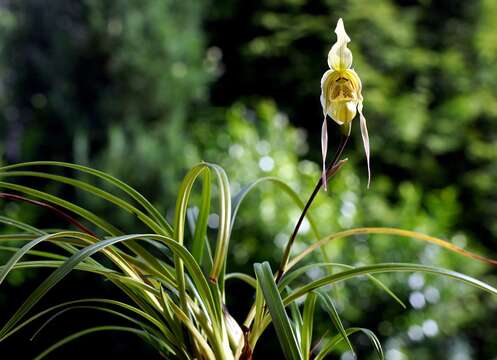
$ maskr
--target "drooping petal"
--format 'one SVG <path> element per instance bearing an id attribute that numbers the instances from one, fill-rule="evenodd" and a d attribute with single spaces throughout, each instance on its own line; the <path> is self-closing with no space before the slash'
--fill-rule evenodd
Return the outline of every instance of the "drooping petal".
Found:
<path id="1" fill-rule="evenodd" d="M 362 111 L 363 109 L 362 101 L 361 100 L 358 104 L 357 108 L 359 113 L 360 119 L 360 125 L 361 133 L 365 151 L 367 163 L 368 173 L 368 181 L 367 188 L 369 188 L 370 184 L 371 177 L 370 162 L 370 148 L 369 139 L 366 121 Z"/>
<path id="2" fill-rule="evenodd" d="M 328 144 L 327 122 L 326 118 L 326 114 L 325 114 L 322 127 L 321 139 L 322 153 L 322 182 L 324 190 L 327 191 L 327 185 L 326 166 L 326 160 Z"/>
<path id="3" fill-rule="evenodd" d="M 333 69 L 338 71 L 348 69 L 351 67 L 353 58 L 352 56 L 352 52 L 347 48 L 347 44 L 351 41 L 345 30 L 342 19 L 340 18 L 337 23 L 335 30 L 337 37 L 337 41 L 332 47 L 328 55 L 328 63 L 329 67 Z"/>

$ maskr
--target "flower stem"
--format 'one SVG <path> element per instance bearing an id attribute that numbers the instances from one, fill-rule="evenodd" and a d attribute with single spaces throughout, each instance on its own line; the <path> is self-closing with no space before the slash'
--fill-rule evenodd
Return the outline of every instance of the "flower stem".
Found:
<path id="1" fill-rule="evenodd" d="M 305 218 L 306 214 L 317 194 L 323 185 L 323 179 L 320 177 L 315 187 L 303 209 L 303 210 L 297 222 L 293 232 L 288 241 L 278 270 L 277 272 L 275 281 L 278 283 L 284 274 L 289 260 L 291 248 L 295 240 L 304 218 Z M 340 158 L 347 144 L 349 138 L 349 134 L 342 134 L 338 149 L 333 159 L 330 163 L 326 170 L 326 179 L 329 180 L 341 167 Z"/>

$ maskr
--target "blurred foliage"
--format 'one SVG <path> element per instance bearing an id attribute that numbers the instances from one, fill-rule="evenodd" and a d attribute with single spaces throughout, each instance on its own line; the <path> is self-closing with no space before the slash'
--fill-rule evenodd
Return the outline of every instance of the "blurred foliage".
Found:
<path id="1" fill-rule="evenodd" d="M 404 310 L 366 281 L 355 281 L 342 285 L 336 293 L 345 318 L 354 324 L 361 324 L 377 328 L 391 351 L 401 351 L 409 356 L 422 356 L 427 352 L 443 357 L 447 344 L 470 321 L 484 321 L 489 309 L 496 309 L 491 299 L 479 299 L 478 291 L 442 279 L 415 274 L 381 277 L 383 281 L 405 299 L 410 310 Z M 365 179 L 360 179 L 361 168 L 348 163 L 333 181 L 329 194 L 322 193 L 313 204 L 311 212 L 319 225 L 319 231 L 324 235 L 346 228 L 362 226 L 389 226 L 410 229 L 447 238 L 461 246 L 466 246 L 470 240 L 456 225 L 461 212 L 457 191 L 453 186 L 422 192 L 420 186 L 410 181 L 403 181 L 397 187 L 389 177 L 377 174 L 375 180 L 376 191 L 365 191 Z M 205 127 L 216 126 L 216 121 L 225 124 L 226 131 L 208 139 L 204 136 L 206 129 L 200 126 L 195 130 L 200 134 L 196 141 L 209 159 L 224 165 L 236 188 L 240 178 L 247 184 L 262 176 L 274 176 L 287 181 L 304 197 L 313 191 L 320 165 L 302 158 L 308 148 L 305 132 L 290 125 L 286 116 L 278 110 L 272 101 L 262 101 L 253 110 L 238 103 L 205 123 Z M 300 212 L 289 199 L 269 184 L 263 184 L 256 196 L 250 195 L 240 212 L 238 223 L 235 227 L 231 248 L 234 263 L 246 269 L 251 260 L 270 260 L 276 265 Z M 408 261 L 439 265 L 484 277 L 487 267 L 481 264 L 464 260 L 434 246 L 427 246 L 414 240 L 404 240 L 383 236 L 339 240 L 328 247 L 327 252 L 334 261 L 351 264 L 366 264 L 382 261 Z M 296 254 L 303 249 L 305 244 L 317 240 L 312 238 L 308 223 L 305 222 L 294 249 Z M 482 345 L 492 347 L 492 341 L 489 336 Z M 467 344 L 467 340 L 459 339 L 458 345 Z M 309 273 L 310 280 L 321 274 Z M 485 337 L 484 331 L 477 336 Z M 359 343 L 368 345 L 367 340 Z"/>
<path id="2" fill-rule="evenodd" d="M 371 123 L 371 134 L 376 173 L 384 173 L 398 183 L 407 180 L 422 184 L 424 188 L 443 188 L 451 185 L 457 188 L 467 216 L 458 218 L 462 227 L 470 229 L 490 245 L 497 232 L 494 219 L 497 203 L 493 187 L 497 174 L 496 124 L 497 100 L 494 90 L 497 78 L 491 43 L 495 33 L 493 26 L 496 17 L 495 2 L 429 1 L 394 3 L 390 1 L 335 1 L 309 2 L 289 0 L 276 2 L 268 0 L 252 9 L 254 16 L 245 16 L 253 31 L 246 41 L 240 41 L 229 50 L 243 55 L 226 64 L 226 78 L 214 86 L 214 94 L 226 101 L 261 93 L 269 95 L 300 125 L 316 131 L 320 125 L 320 109 L 316 93 L 320 78 L 326 67 L 325 56 L 334 37 L 332 31 L 338 17 L 344 18 L 352 38 L 351 47 L 355 56 L 354 65 L 364 82 L 365 108 Z M 232 7 L 235 19 L 248 11 L 246 4 Z M 223 91 L 226 85 L 235 88 L 239 89 L 236 93 Z M 254 77 L 251 68 L 259 75 Z"/>
<path id="3" fill-rule="evenodd" d="M 353 140 L 345 154 L 350 161 L 333 181 L 329 194 L 321 194 L 312 208 L 323 235 L 352 226 L 392 226 L 425 232 L 496 257 L 497 213 L 497 86 L 497 5 L 494 0 L 418 1 L 304 0 L 216 1 L 125 1 L 103 2 L 90 0 L 74 2 L 22 0 L 0 5 L 0 130 L 4 136 L 0 145 L 6 162 L 37 159 L 67 160 L 98 167 L 126 180 L 148 195 L 164 212 L 174 204 L 174 193 L 183 170 L 200 160 L 220 163 L 239 188 L 266 174 L 287 180 L 306 199 L 319 174 L 319 130 L 320 124 L 319 81 L 326 68 L 326 54 L 334 40 L 333 27 L 338 17 L 344 18 L 355 58 L 354 66 L 363 81 L 366 114 L 371 136 L 373 180 L 370 191 L 365 190 L 365 164 L 357 123 L 353 128 Z M 343 285 L 337 293 L 340 309 L 349 322 L 379 330 L 389 359 L 420 358 L 481 359 L 497 357 L 495 301 L 466 288 L 441 279 L 416 275 L 380 278 L 410 303 L 405 311 L 362 280 Z M 276 261 L 299 213 L 287 198 L 268 184 L 250 197 L 241 212 L 231 249 L 237 267 L 243 267 L 256 260 Z M 415 242 L 377 236 L 337 242 L 327 250 L 334 259 L 352 264 L 387 260 L 432 262 L 495 282 L 495 274 L 478 264 Z M 29 220 L 37 215 L 8 203 L 1 208 Z M 99 203 L 80 194 L 73 194 L 97 212 L 106 210 Z M 306 224 L 298 239 L 313 242 Z M 332 133 L 331 146 L 338 140 Z"/>
<path id="4" fill-rule="evenodd" d="M 67 160 L 109 169 L 116 175 L 126 175 L 132 183 L 145 188 L 152 186 L 154 196 L 161 197 L 174 191 L 180 174 L 163 171 L 157 164 L 167 158 L 176 170 L 186 167 L 184 160 L 172 155 L 184 152 L 193 156 L 194 150 L 185 135 L 185 127 L 192 107 L 205 101 L 208 82 L 215 68 L 215 60 L 206 58 L 200 15 L 202 5 L 195 1 L 157 1 L 146 4 L 140 1 L 116 1 L 111 3 L 96 1 L 67 2 L 55 0 L 47 4 L 37 1 L 13 2 L 3 9 L 4 16 L 2 78 L 4 90 L 2 116 L 6 129 L 5 160 L 10 161 L 40 159 L 40 150 L 44 158 L 56 160 Z M 57 141 L 47 142 L 45 135 L 50 133 L 57 137 Z M 139 171 L 129 171 L 136 163 L 140 163 Z M 121 161 L 124 153 L 128 161 Z"/>

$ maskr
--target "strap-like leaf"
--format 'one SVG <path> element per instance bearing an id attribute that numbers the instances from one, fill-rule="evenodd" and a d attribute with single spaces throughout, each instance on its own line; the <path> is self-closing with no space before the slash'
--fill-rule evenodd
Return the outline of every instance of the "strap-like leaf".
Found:
<path id="1" fill-rule="evenodd" d="M 396 272 L 422 272 L 436 274 L 446 276 L 463 282 L 481 289 L 497 296 L 497 289 L 486 283 L 466 275 L 453 271 L 441 268 L 417 264 L 401 263 L 383 263 L 372 265 L 359 267 L 349 270 L 330 275 L 325 276 L 296 289 L 284 299 L 284 304 L 287 305 L 302 296 L 312 291 L 327 285 L 334 284 L 355 277 L 368 274 Z"/>
<path id="2" fill-rule="evenodd" d="M 25 302 L 20 307 L 0 332 L 0 339 L 2 339 L 9 330 L 18 323 L 27 312 L 54 286 L 60 281 L 73 269 L 84 260 L 97 252 L 117 243 L 125 241 L 130 241 L 147 238 L 163 241 L 176 254 L 184 261 L 185 265 L 197 286 L 197 289 L 200 295 L 205 301 L 208 307 L 209 312 L 212 317 L 217 313 L 217 307 L 214 303 L 214 301 L 206 280 L 197 264 L 189 252 L 182 246 L 172 239 L 160 235 L 152 234 L 138 234 L 132 235 L 117 237 L 104 240 L 83 249 L 69 258 L 64 264 L 59 267 L 35 290 L 31 294 Z"/>
<path id="3" fill-rule="evenodd" d="M 353 269 L 354 267 L 349 265 L 338 263 L 314 263 L 312 264 L 306 265 L 285 274 L 285 275 L 281 280 L 279 284 L 279 288 L 281 289 L 289 284 L 297 278 L 310 270 L 315 269 L 322 267 L 336 267 L 340 268 Z M 382 282 L 374 276 L 367 274 L 366 276 L 378 287 L 384 291 L 389 295 L 396 301 L 404 308 L 406 308 L 405 304 L 402 301 L 395 293 Z"/>
<path id="4" fill-rule="evenodd" d="M 201 203 L 199 209 L 199 213 L 195 223 L 194 235 L 192 245 L 192 254 L 195 259 L 201 266 L 204 254 L 204 249 L 206 242 L 206 238 L 208 219 L 210 210 L 211 190 L 211 180 L 210 171 L 206 171 L 203 176 L 202 183 L 202 190 Z"/>
<path id="5" fill-rule="evenodd" d="M 11 171 L 9 172 L 0 172 L 0 177 L 19 176 L 26 176 L 50 179 L 51 180 L 56 181 L 70 185 L 106 200 L 134 215 L 139 219 L 153 231 L 163 235 L 169 235 L 169 232 L 159 225 L 152 219 L 140 210 L 123 199 L 97 187 L 82 181 L 63 176 L 41 172 L 25 171 Z"/>
<path id="6" fill-rule="evenodd" d="M 332 234 L 311 245 L 290 261 L 287 268 L 288 270 L 295 265 L 306 256 L 315 250 L 323 246 L 333 240 L 364 234 L 377 234 L 390 235 L 416 239 L 434 244 L 467 257 L 483 262 L 494 265 L 497 265 L 497 260 L 490 259 L 469 251 L 449 242 L 435 237 L 412 231 L 393 228 L 381 227 L 367 227 L 365 228 L 356 228 Z"/>
<path id="7" fill-rule="evenodd" d="M 359 332 L 363 332 L 370 340 L 372 344 L 379 359 L 383 360 L 384 356 L 380 341 L 372 331 L 368 329 L 362 328 L 350 328 L 346 330 L 348 336 L 354 333 Z M 335 346 L 342 342 L 344 338 L 340 335 L 337 335 L 332 338 L 324 342 L 319 352 L 313 360 L 322 360 L 334 350 Z"/>
<path id="8" fill-rule="evenodd" d="M 44 358 L 49 354 L 60 347 L 80 337 L 93 333 L 103 331 L 119 331 L 130 332 L 143 337 L 151 336 L 151 334 L 147 334 L 145 331 L 136 329 L 131 327 L 115 326 L 99 326 L 97 327 L 89 328 L 70 335 L 59 341 L 44 351 L 33 360 L 40 360 Z"/>
<path id="9" fill-rule="evenodd" d="M 270 182 L 275 184 L 278 187 L 291 198 L 300 209 L 303 209 L 305 205 L 297 193 L 287 184 L 283 181 L 277 178 L 273 177 L 264 177 L 256 180 L 241 190 L 239 192 L 233 199 L 232 206 L 233 211 L 232 214 L 232 219 L 231 226 L 233 226 L 235 222 L 238 211 L 242 203 L 248 194 L 257 186 L 261 185 L 266 182 Z M 316 223 L 313 217 L 310 213 L 306 213 L 306 217 L 310 225 L 311 230 L 316 238 L 317 240 L 321 237 Z"/>
<path id="10" fill-rule="evenodd" d="M 345 329 L 339 315 L 337 310 L 332 300 L 328 295 L 323 292 L 318 292 L 319 296 L 321 300 L 321 303 L 323 307 L 329 315 L 333 323 L 339 332 L 344 341 L 346 342 L 353 354 L 355 353 L 354 349 L 348 337 Z"/>
<path id="11" fill-rule="evenodd" d="M 5 166 L 0 168 L 0 172 L 10 171 L 12 169 L 33 166 L 54 166 L 75 169 L 75 170 L 93 175 L 115 186 L 127 194 L 140 204 L 154 219 L 162 225 L 170 237 L 172 234 L 172 228 L 169 224 L 156 208 L 141 194 L 129 185 L 118 179 L 104 172 L 84 166 L 76 164 L 52 161 L 37 161 L 35 162 L 29 162 L 21 163 Z"/>
<path id="12" fill-rule="evenodd" d="M 273 276 L 269 263 L 265 262 L 265 263 L 254 265 L 257 280 L 261 286 L 264 297 L 270 313 L 275 330 L 284 354 L 287 360 L 303 360 L 294 331 L 291 326 L 290 320 L 287 314 Z"/>
<path id="13" fill-rule="evenodd" d="M 307 296 L 304 303 L 303 318 L 303 324 L 301 336 L 301 349 L 304 359 L 306 360 L 310 359 L 310 355 L 312 339 L 314 319 L 314 315 L 315 307 L 317 296 L 315 292 L 310 292 Z"/>
<path id="14" fill-rule="evenodd" d="M 54 204 L 71 211 L 94 224 L 111 236 L 116 236 L 122 234 L 121 231 L 100 217 L 90 211 L 61 198 L 29 187 L 0 181 L 0 188 L 5 188 L 15 190 L 31 196 L 37 198 L 41 199 L 46 202 Z"/>

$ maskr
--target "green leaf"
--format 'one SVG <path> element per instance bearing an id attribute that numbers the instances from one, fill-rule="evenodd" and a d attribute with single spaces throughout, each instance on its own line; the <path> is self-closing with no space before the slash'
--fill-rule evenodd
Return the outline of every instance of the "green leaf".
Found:
<path id="1" fill-rule="evenodd" d="M 211 180 L 210 171 L 205 171 L 202 182 L 202 188 L 201 203 L 199 208 L 199 212 L 197 220 L 195 224 L 195 229 L 192 246 L 192 254 L 195 259 L 201 266 L 204 254 L 204 249 L 207 239 L 206 239 L 208 219 L 210 210 L 211 190 Z"/>
<path id="2" fill-rule="evenodd" d="M 303 318 L 303 324 L 301 338 L 301 351 L 305 360 L 310 360 L 310 355 L 312 340 L 315 307 L 317 296 L 315 292 L 310 292 L 307 296 L 304 303 Z"/>
<path id="3" fill-rule="evenodd" d="M 271 182 L 273 183 L 287 194 L 296 204 L 300 209 L 303 209 L 305 205 L 298 194 L 288 185 L 283 181 L 277 178 L 273 177 L 264 177 L 256 180 L 242 189 L 237 194 L 233 199 L 232 206 L 233 211 L 232 216 L 231 226 L 233 226 L 239 209 L 242 203 L 246 197 L 255 187 L 260 185 L 266 182 Z M 317 240 L 321 238 L 318 228 L 314 219 L 311 214 L 307 213 L 306 217 L 309 222 L 312 231 Z"/>
<path id="4" fill-rule="evenodd" d="M 258 339 L 264 330 L 263 321 L 266 314 L 266 308 L 264 304 L 264 296 L 262 290 L 261 283 L 256 280 L 256 288 L 255 301 L 248 314 L 247 319 L 244 323 L 244 326 L 249 327 L 252 317 L 254 321 L 253 325 L 249 334 L 249 345 L 250 349 L 253 349 Z"/>
<path id="5" fill-rule="evenodd" d="M 497 289 L 486 283 L 466 275 L 454 271 L 425 265 L 404 263 L 384 263 L 359 267 L 349 270 L 330 275 L 325 276 L 296 289 L 283 300 L 285 305 L 312 291 L 327 285 L 334 284 L 358 276 L 377 273 L 398 272 L 416 272 L 416 271 L 441 275 L 453 278 L 486 291 L 497 296 Z"/>
<path id="6" fill-rule="evenodd" d="M 379 359 L 383 360 L 384 356 L 380 341 L 378 339 L 375 334 L 371 330 L 363 328 L 350 328 L 346 330 L 347 336 L 357 332 L 363 332 L 370 340 L 374 347 L 376 353 Z M 322 360 L 334 350 L 335 346 L 344 340 L 343 335 L 336 335 L 336 336 L 324 342 L 319 352 L 316 356 L 314 360 Z"/>
<path id="7" fill-rule="evenodd" d="M 5 188 L 15 190 L 50 203 L 57 205 L 65 209 L 69 210 L 82 217 L 94 224 L 111 236 L 116 236 L 123 233 L 108 222 L 97 216 L 93 213 L 81 207 L 70 202 L 50 194 L 28 187 L 24 186 L 0 181 L 0 188 Z"/>
<path id="8" fill-rule="evenodd" d="M 274 327 L 282 349 L 287 360 L 302 360 L 303 358 L 294 332 L 291 326 L 290 320 L 286 312 L 279 292 L 275 282 L 273 276 L 269 263 L 265 262 L 261 264 L 255 264 L 254 267 L 258 283 L 260 284 L 266 303 L 269 309 Z"/>
<path id="9" fill-rule="evenodd" d="M 56 310 L 80 304 L 86 304 L 99 303 L 109 305 L 113 305 L 129 311 L 133 313 L 142 317 L 149 322 L 154 325 L 164 333 L 167 334 L 167 328 L 159 321 L 147 313 L 137 308 L 126 303 L 110 299 L 100 298 L 89 298 L 87 299 L 82 299 L 65 302 L 51 307 L 40 312 L 24 321 L 15 328 L 8 334 L 4 338 L 4 339 L 29 324 L 43 316 L 48 314 Z"/>
<path id="10" fill-rule="evenodd" d="M 12 219 L 4 216 L 0 216 L 0 223 L 3 223 L 7 225 L 12 226 L 25 231 L 31 234 L 38 235 L 42 235 L 46 234 L 46 233 L 30 225 L 25 223 L 18 220 Z"/>
<path id="11" fill-rule="evenodd" d="M 89 328 L 70 335 L 59 341 L 44 351 L 33 360 L 40 360 L 44 358 L 48 355 L 55 350 L 71 341 L 83 336 L 102 331 L 121 331 L 133 333 L 142 337 L 146 337 L 146 331 L 136 329 L 131 327 L 115 326 L 99 326 L 97 327 Z"/>
<path id="12" fill-rule="evenodd" d="M 159 240 L 165 243 L 176 254 L 181 258 L 184 262 L 196 285 L 198 291 L 203 301 L 205 301 L 212 319 L 216 319 L 219 305 L 215 305 L 213 298 L 206 280 L 197 264 L 189 252 L 182 246 L 172 239 L 167 237 L 155 234 L 136 234 L 106 239 L 87 247 L 72 256 L 62 265 L 55 270 L 38 288 L 33 291 L 25 302 L 20 307 L 0 332 L 0 339 L 4 339 L 5 335 L 47 292 L 67 275 L 70 271 L 87 258 L 97 252 L 117 243 L 125 241 L 131 241 L 146 238 Z M 217 322 L 213 325 L 218 326 Z"/>
<path id="13" fill-rule="evenodd" d="M 10 165 L 8 166 L 0 167 L 0 173 L 14 169 L 31 166 L 53 166 L 69 168 L 93 175 L 115 186 L 124 192 L 140 204 L 156 221 L 162 225 L 170 237 L 172 234 L 172 228 L 169 224 L 156 208 L 141 194 L 130 186 L 122 181 L 104 172 L 80 165 L 62 162 L 48 161 L 36 161 L 34 162 L 28 162 Z"/>
<path id="14" fill-rule="evenodd" d="M 195 325 L 182 310 L 181 308 L 177 306 L 174 302 L 170 301 L 169 300 L 169 304 L 174 312 L 176 316 L 188 329 L 190 333 L 193 337 L 202 351 L 201 353 L 206 359 L 211 360 L 216 360 L 216 356 L 200 332 L 195 326 Z M 222 351 L 218 349 L 218 353 L 220 359 L 224 358 Z"/>
<path id="15" fill-rule="evenodd" d="M 83 236 L 83 238 L 87 238 L 90 236 L 79 232 L 72 232 L 68 231 L 54 234 L 50 234 L 36 238 L 35 240 L 31 241 L 24 246 L 16 252 L 2 268 L 0 272 L 0 286 L 8 274 L 18 261 L 30 250 L 35 246 L 41 242 L 47 240 L 60 238 L 71 237 L 78 237 Z M 96 238 L 94 241 L 98 241 Z"/>
<path id="16" fill-rule="evenodd" d="M 173 238 L 181 245 L 184 244 L 186 216 L 191 190 L 196 179 L 203 172 L 207 170 L 208 171 L 207 167 L 203 164 L 199 164 L 191 169 L 184 178 L 180 186 L 176 203 L 175 214 Z M 182 259 L 178 255 L 174 255 L 174 265 L 176 273 L 176 280 L 178 287 L 180 302 L 182 310 L 188 315 L 188 309 L 186 297 L 186 286 L 184 272 L 184 267 Z"/>
<path id="17" fill-rule="evenodd" d="M 48 179 L 71 185 L 108 201 L 127 211 L 128 212 L 133 214 L 152 230 L 160 234 L 167 235 L 170 234 L 166 231 L 153 220 L 141 211 L 129 203 L 120 198 L 109 193 L 97 187 L 82 181 L 63 176 L 39 172 L 25 171 L 12 171 L 10 172 L 0 172 L 0 176 L 6 177 L 11 176 L 28 176 Z"/>
<path id="18" fill-rule="evenodd" d="M 364 228 L 358 228 L 344 231 L 332 234 L 311 245 L 291 260 L 288 264 L 287 270 L 295 265 L 306 256 L 315 250 L 323 246 L 333 240 L 364 234 L 376 234 L 391 235 L 416 239 L 434 244 L 467 257 L 489 264 L 497 265 L 497 260 L 490 259 L 459 247 L 447 241 L 417 232 L 393 228 L 379 227 L 368 227 Z"/>
<path id="19" fill-rule="evenodd" d="M 92 305 L 72 305 L 64 308 L 58 311 L 45 321 L 31 337 L 30 340 L 33 341 L 46 327 L 60 316 L 70 311 L 77 310 L 82 310 L 86 309 L 91 310 L 95 310 L 109 313 L 122 318 L 134 324 L 139 326 L 139 327 L 148 331 L 155 332 L 149 325 L 132 317 L 121 312 L 113 309 L 102 306 Z"/>
<path id="20" fill-rule="evenodd" d="M 57 260 L 65 260 L 68 258 L 67 257 L 49 252 L 44 251 L 30 250 L 27 253 L 27 254 L 40 257 L 52 259 Z M 19 249 L 19 248 L 16 247 L 0 246 L 0 251 L 5 251 L 17 253 Z M 4 267 L 5 266 L 1 266 L 2 270 L 0 270 L 0 272 L 3 271 Z"/>
<path id="21" fill-rule="evenodd" d="M 279 289 L 281 289 L 289 284 L 297 278 L 312 269 L 315 269 L 321 267 L 339 267 L 349 269 L 353 269 L 354 267 L 349 265 L 338 263 L 315 263 L 313 264 L 306 265 L 294 270 L 289 272 L 284 275 L 279 284 Z M 400 298 L 382 282 L 375 277 L 371 275 L 367 274 L 366 276 L 378 287 L 384 291 L 389 295 L 396 301 L 404 308 L 407 308 Z"/>
<path id="22" fill-rule="evenodd" d="M 256 289 L 257 285 L 257 280 L 251 276 L 247 274 L 243 273 L 235 272 L 234 273 L 230 273 L 225 275 L 225 280 L 237 279 L 242 281 L 246 283 L 255 289 Z"/>
<path id="23" fill-rule="evenodd" d="M 302 316 L 300 312 L 298 304 L 294 302 L 289 305 L 290 311 L 290 317 L 293 324 L 292 328 L 293 328 L 297 342 L 299 347 L 301 347 L 301 334 L 303 325 L 303 321 Z"/>
<path id="24" fill-rule="evenodd" d="M 320 291 L 318 294 L 321 300 L 321 303 L 323 307 L 329 315 L 333 323 L 339 332 L 341 336 L 346 342 L 353 354 L 355 354 L 355 352 L 351 342 L 349 340 L 346 332 L 337 310 L 331 298 L 326 294 Z"/>
<path id="25" fill-rule="evenodd" d="M 256 180 L 239 191 L 237 195 L 233 198 L 232 207 L 233 210 L 232 215 L 230 233 L 235 222 L 238 211 L 242 203 L 250 192 L 258 186 L 266 182 L 270 182 L 274 184 L 291 198 L 298 207 L 302 210 L 305 208 L 305 203 L 301 199 L 297 192 L 294 191 L 290 186 L 280 179 L 273 177 L 264 177 Z M 309 210 L 305 216 L 305 217 L 309 223 L 311 230 L 317 240 L 321 238 L 321 236 L 315 221 Z M 320 250 L 325 261 L 329 262 L 329 258 L 324 247 L 321 247 Z"/>
<path id="26" fill-rule="evenodd" d="M 218 278 L 224 279 L 226 260 L 230 238 L 231 220 L 231 196 L 228 178 L 224 170 L 220 166 L 213 164 L 208 164 L 215 174 L 217 179 L 219 194 L 219 220 L 218 233 L 214 255 L 214 259 L 212 269 L 208 278 L 213 282 L 217 282 Z M 221 293 L 224 297 L 224 285 L 222 282 L 219 284 Z"/>

